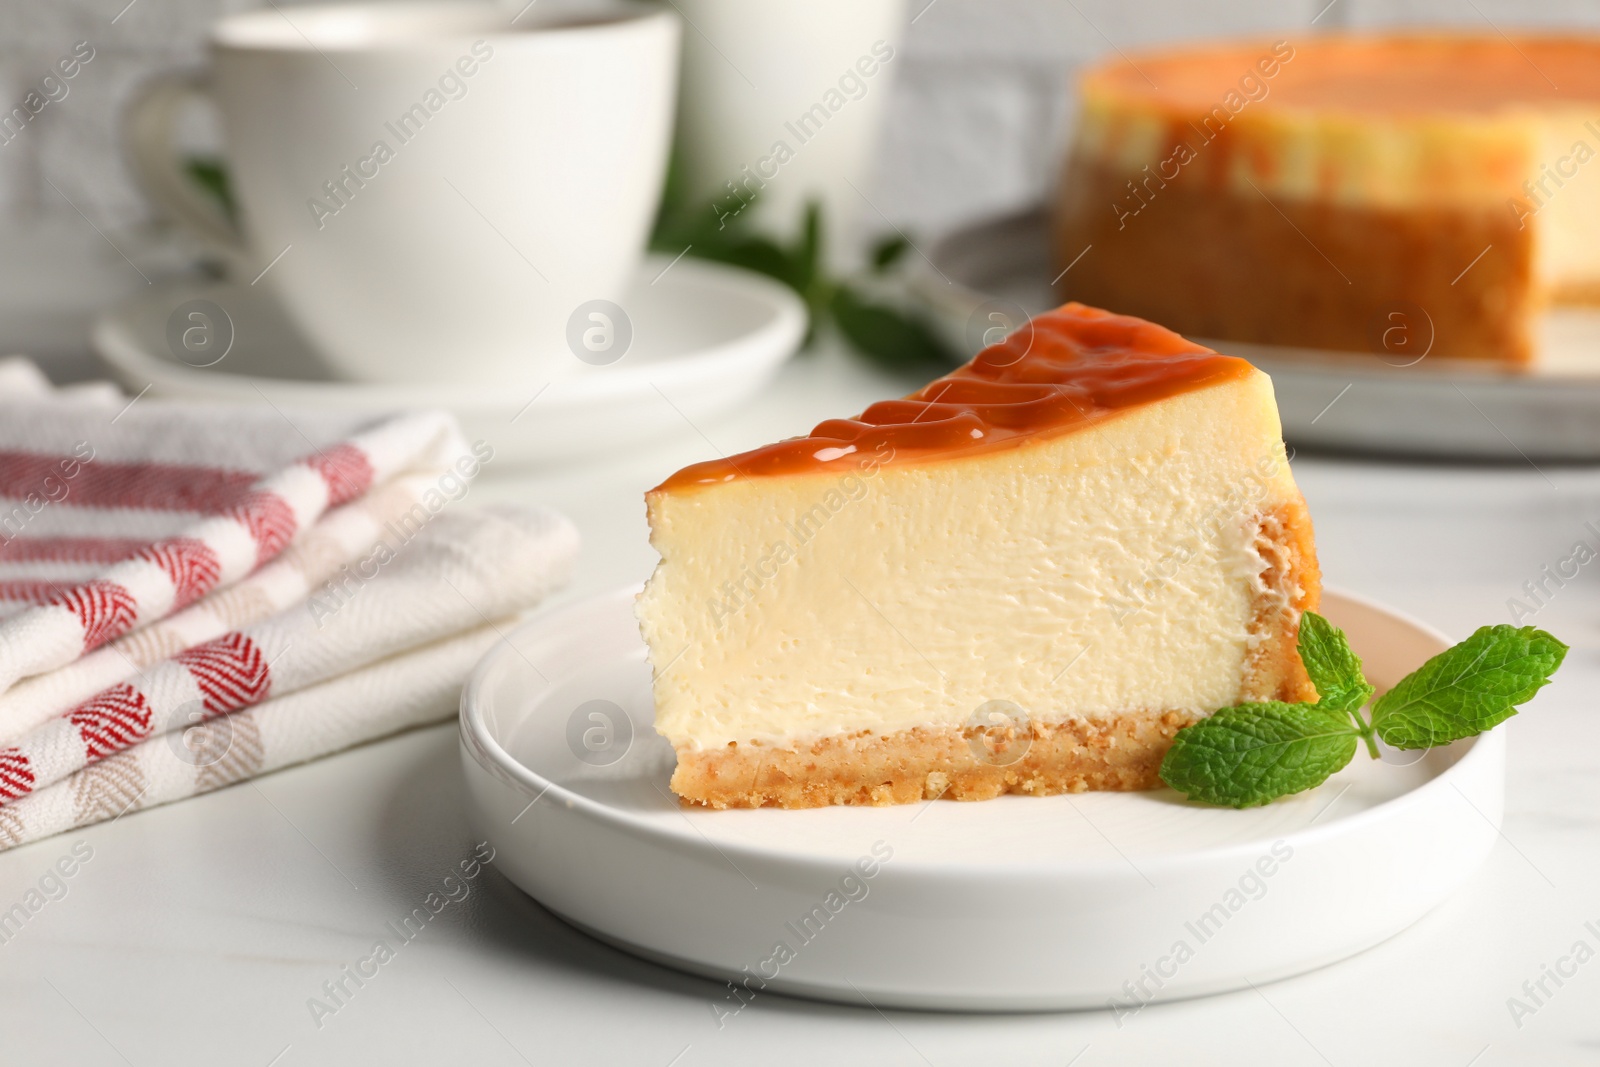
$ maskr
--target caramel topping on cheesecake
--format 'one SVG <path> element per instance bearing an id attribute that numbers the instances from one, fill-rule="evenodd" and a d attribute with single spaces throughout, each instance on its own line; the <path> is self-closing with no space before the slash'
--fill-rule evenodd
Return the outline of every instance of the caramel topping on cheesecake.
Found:
<path id="1" fill-rule="evenodd" d="M 1177 109 L 1207 112 L 1230 92 L 1249 97 L 1249 109 L 1307 109 L 1384 116 L 1412 114 L 1479 114 L 1501 112 L 1532 104 L 1577 106 L 1600 99 L 1600 37 L 1588 36 L 1506 38 L 1495 35 L 1418 34 L 1386 36 L 1334 36 L 1277 47 L 1268 43 L 1233 44 L 1158 51 L 1109 59 L 1087 74 L 1085 82 Z"/>
<path id="2" fill-rule="evenodd" d="M 837 462 L 873 458 L 876 462 L 898 464 L 1007 447 L 1039 434 L 1070 432 L 1122 411 L 1252 373 L 1248 361 L 1219 354 L 1149 322 L 1071 303 L 1034 319 L 963 366 L 902 399 L 877 402 L 853 419 L 827 419 L 805 437 L 793 438 L 724 459 L 690 465 L 672 476 L 654 491 L 687 489 L 749 477 L 830 471 Z"/>

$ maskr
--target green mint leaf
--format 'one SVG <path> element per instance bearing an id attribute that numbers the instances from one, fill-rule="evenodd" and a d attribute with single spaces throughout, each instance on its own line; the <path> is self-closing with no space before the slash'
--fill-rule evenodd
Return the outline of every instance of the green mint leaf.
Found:
<path id="1" fill-rule="evenodd" d="M 1220 711 L 1179 731 L 1161 766 L 1160 775 L 1164 782 L 1196 801 L 1239 808 L 1262 805 L 1278 797 L 1312 788 L 1349 763 L 1357 748 L 1357 732 L 1348 724 L 1311 705 L 1270 702 L 1238 705 Z"/>
<path id="2" fill-rule="evenodd" d="M 888 305 L 869 301 L 842 284 L 832 294 L 831 312 L 840 332 L 860 353 L 886 367 L 900 369 L 952 361 L 942 340 L 922 321 Z"/>
<path id="3" fill-rule="evenodd" d="M 1350 647 L 1344 633 L 1318 614 L 1309 611 L 1302 614 L 1298 640 L 1299 654 L 1320 699 L 1315 707 L 1328 712 L 1355 712 L 1364 706 L 1375 690 L 1364 678 L 1361 661 Z"/>
<path id="4" fill-rule="evenodd" d="M 1431 659 L 1375 702 L 1371 714 L 1376 733 L 1391 746 L 1402 749 L 1428 748 L 1485 732 L 1516 713 L 1516 707 L 1532 698 L 1561 664 L 1568 647 L 1542 629 L 1501 625 L 1482 627 L 1466 640 Z"/>
<path id="5" fill-rule="evenodd" d="M 781 246 L 769 238 L 740 236 L 707 242 L 703 245 L 694 247 L 690 254 L 756 271 L 792 286 L 794 279 L 800 272 L 796 264 Z"/>
<path id="6" fill-rule="evenodd" d="M 870 259 L 874 272 L 883 273 L 900 261 L 910 246 L 909 240 L 900 234 L 896 233 L 878 242 L 873 248 Z"/>
<path id="7" fill-rule="evenodd" d="M 814 200 L 807 203 L 803 213 L 801 229 L 791 256 L 795 273 L 791 283 L 803 296 L 818 282 L 822 274 L 823 238 L 822 210 L 820 204 Z"/>
<path id="8" fill-rule="evenodd" d="M 183 167 L 188 177 L 216 203 L 230 221 L 237 222 L 237 209 L 233 194 L 229 172 L 222 160 L 209 157 L 192 156 L 186 158 Z"/>

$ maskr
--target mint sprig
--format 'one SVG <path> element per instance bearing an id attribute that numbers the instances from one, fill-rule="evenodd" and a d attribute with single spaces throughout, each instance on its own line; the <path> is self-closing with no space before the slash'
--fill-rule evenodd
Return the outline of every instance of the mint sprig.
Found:
<path id="1" fill-rule="evenodd" d="M 238 211 L 229 172 L 220 158 L 207 156 L 188 156 L 183 163 L 184 172 L 198 188 L 213 200 L 230 222 L 238 223 Z"/>
<path id="2" fill-rule="evenodd" d="M 809 347 L 825 323 L 835 329 L 851 350 L 887 370 L 921 372 L 961 361 L 925 315 L 894 297 L 896 273 L 912 244 L 898 233 L 876 243 L 869 253 L 869 269 L 844 278 L 829 270 L 823 253 L 827 230 L 821 206 L 814 201 L 806 206 L 794 239 L 785 242 L 754 230 L 748 209 L 760 195 L 747 190 L 716 203 L 693 203 L 682 196 L 678 171 L 672 171 L 650 245 L 658 253 L 708 259 L 763 273 L 792 288 L 806 304 L 810 320 L 804 344 Z"/>
<path id="3" fill-rule="evenodd" d="M 1343 632 L 1315 613 L 1305 612 L 1301 621 L 1297 650 L 1320 699 L 1314 703 L 1248 703 L 1226 708 L 1179 731 L 1159 770 L 1162 780 L 1195 801 L 1239 808 L 1251 807 L 1317 786 L 1350 762 L 1361 740 L 1375 759 L 1377 738 L 1398 749 L 1426 748 L 1482 733 L 1510 717 L 1548 681 L 1563 660 L 1568 647 L 1549 634 L 1533 627 L 1489 626 L 1430 660 L 1373 703 L 1369 719 L 1361 712 L 1374 692 Z"/>
<path id="4" fill-rule="evenodd" d="M 1350 647 L 1343 633 L 1318 614 L 1307 612 L 1302 615 L 1298 640 L 1298 647 L 1302 662 L 1318 694 L 1317 709 L 1328 714 L 1344 713 L 1365 742 L 1371 756 L 1378 757 L 1372 727 L 1359 713 L 1376 690 L 1364 678 L 1361 662 Z"/>
<path id="5" fill-rule="evenodd" d="M 1394 748 L 1413 749 L 1432 747 L 1489 730 L 1516 713 L 1516 707 L 1532 698 L 1548 681 L 1563 659 L 1568 647 L 1544 631 L 1531 627 L 1517 628 L 1504 625 L 1480 627 L 1470 638 L 1431 659 L 1375 702 L 1372 709 L 1372 722 L 1379 736 Z"/>
<path id="6" fill-rule="evenodd" d="M 1349 723 L 1317 709 L 1316 705 L 1272 702 L 1240 705 L 1224 709 L 1178 733 L 1160 771 L 1165 782 L 1197 801 L 1244 808 L 1264 804 L 1277 797 L 1312 788 L 1349 763 L 1357 748 L 1357 735 Z"/>

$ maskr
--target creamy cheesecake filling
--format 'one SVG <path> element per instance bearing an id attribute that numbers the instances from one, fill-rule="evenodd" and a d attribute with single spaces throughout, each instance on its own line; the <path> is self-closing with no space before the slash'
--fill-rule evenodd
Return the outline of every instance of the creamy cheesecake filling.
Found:
<path id="1" fill-rule="evenodd" d="M 1391 209 L 1491 204 L 1500 211 L 1537 167 L 1541 129 L 1518 112 L 1501 118 L 1442 116 L 1359 116 L 1262 110 L 1242 112 L 1223 126 L 1155 101 L 1123 98 L 1105 86 L 1087 84 L 1072 151 L 1086 160 L 1094 160 L 1124 176 L 1123 207 L 1131 210 L 1157 198 L 1173 183 L 1200 184 L 1241 196 Z"/>
<path id="2" fill-rule="evenodd" d="M 1548 287 L 1547 297 L 1557 302 L 1600 302 L 1600 102 L 1591 108 L 1551 116 L 1541 123 L 1539 145 L 1534 163 L 1516 195 L 1508 200 L 1508 208 L 1535 237 L 1535 273 Z"/>
<path id="3" fill-rule="evenodd" d="M 659 495 L 651 500 L 652 537 L 663 558 L 639 603 L 639 618 L 658 668 L 656 729 L 678 745 L 700 750 L 735 743 L 781 744 L 870 730 L 882 736 L 919 727 L 963 727 L 988 700 L 1011 701 L 1040 722 L 1103 721 L 1129 714 L 1204 713 L 1248 696 L 1246 678 L 1262 637 L 1261 612 L 1285 612 L 1304 591 L 1263 582 L 1274 567 L 1259 536 L 1264 514 L 1297 498 L 1280 441 L 1269 379 L 1255 375 L 1114 416 L 1090 432 L 1066 433 L 1031 448 L 980 455 L 956 462 L 861 469 L 859 462 L 831 475 L 735 481 L 711 491 Z"/>

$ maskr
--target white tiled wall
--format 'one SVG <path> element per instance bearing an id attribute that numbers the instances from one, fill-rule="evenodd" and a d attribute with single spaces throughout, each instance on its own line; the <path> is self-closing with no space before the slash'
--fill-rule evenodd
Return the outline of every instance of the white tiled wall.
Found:
<path id="1" fill-rule="evenodd" d="M 932 0 L 908 0 L 916 20 L 909 30 L 872 198 L 899 223 L 919 233 L 935 232 L 963 220 L 1039 198 L 1054 172 L 1070 113 L 1070 77 L 1077 64 L 1114 50 L 1180 39 L 1248 33 L 1301 35 L 1325 28 L 1402 23 L 1440 23 L 1467 26 L 1600 25 L 1600 3 L 1590 0 L 1336 0 L 1324 10 L 1327 0 Z M 123 165 L 117 140 L 117 113 L 141 78 L 162 67 L 199 62 L 204 27 L 220 14 L 257 5 L 256 0 L 136 0 L 125 9 L 126 0 L 0 0 L 0 107 L 6 110 L 77 40 L 88 40 L 98 53 L 61 102 L 49 105 L 20 138 L 0 146 L 0 215 L 29 217 L 69 211 L 62 193 L 100 225 L 121 225 L 142 219 L 146 210 Z"/>

